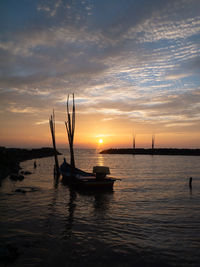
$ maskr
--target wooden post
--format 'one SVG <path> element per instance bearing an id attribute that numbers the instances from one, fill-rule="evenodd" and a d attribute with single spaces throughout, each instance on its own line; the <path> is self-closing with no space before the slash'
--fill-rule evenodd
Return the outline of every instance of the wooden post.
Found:
<path id="1" fill-rule="evenodd" d="M 75 127 L 75 107 L 74 94 L 72 94 L 73 96 L 73 103 L 72 114 L 70 114 L 69 105 L 69 95 L 68 93 L 67 102 L 67 121 L 65 121 L 66 128 L 68 136 L 69 145 L 70 151 L 71 162 L 72 173 L 75 167 L 74 151 L 73 148 L 74 135 Z"/>
<path id="2" fill-rule="evenodd" d="M 192 177 L 190 177 L 189 180 L 189 186 L 191 190 L 192 188 Z"/>
<path id="3" fill-rule="evenodd" d="M 54 176 L 59 177 L 60 173 L 59 169 L 59 165 L 58 160 L 56 147 L 55 134 L 55 118 L 54 109 L 53 111 L 53 115 L 51 115 L 49 121 L 50 129 L 52 137 L 52 140 L 54 152 L 55 163 Z"/>

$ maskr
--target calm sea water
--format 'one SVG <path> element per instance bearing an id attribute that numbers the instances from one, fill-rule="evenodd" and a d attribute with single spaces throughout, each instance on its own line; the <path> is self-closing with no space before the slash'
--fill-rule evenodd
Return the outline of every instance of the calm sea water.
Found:
<path id="1" fill-rule="evenodd" d="M 90 172 L 93 166 L 98 165 L 109 166 L 113 177 L 121 179 L 115 183 L 113 192 L 95 193 L 82 193 L 71 190 L 61 183 L 55 184 L 53 177 L 53 158 L 37 159 L 38 168 L 33 169 L 33 159 L 20 164 L 24 170 L 32 171 L 32 175 L 27 175 L 23 181 L 15 182 L 5 179 L 0 190 L 0 228 L 1 244 L 11 243 L 18 247 L 20 255 L 10 266 L 162 266 L 200 266 L 200 157 L 176 156 L 121 155 L 102 155 L 94 150 L 76 150 L 76 166 Z M 188 181 L 191 175 L 193 179 L 193 189 L 189 190 Z M 18 189 L 23 189 L 30 192 L 24 193 L 15 191 Z M 61 152 L 68 158 L 68 150 L 62 150 Z M 63 161 L 63 156 L 59 156 L 59 163 Z"/>

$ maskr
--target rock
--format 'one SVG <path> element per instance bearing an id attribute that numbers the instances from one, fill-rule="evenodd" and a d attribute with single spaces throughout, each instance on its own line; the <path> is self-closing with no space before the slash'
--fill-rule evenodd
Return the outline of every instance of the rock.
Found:
<path id="1" fill-rule="evenodd" d="M 11 174 L 9 178 L 14 181 L 22 181 L 24 178 L 24 176 L 20 174 Z"/>
<path id="2" fill-rule="evenodd" d="M 17 181 L 18 179 L 18 174 L 11 174 L 9 178 L 14 181 Z"/>
<path id="3" fill-rule="evenodd" d="M 15 192 L 24 193 L 25 195 L 26 191 L 26 190 L 19 188 L 15 190 Z"/>
<path id="4" fill-rule="evenodd" d="M 25 171 L 24 173 L 25 175 L 29 175 L 33 173 L 29 171 Z"/>
<path id="5" fill-rule="evenodd" d="M 21 181 L 25 178 L 24 177 L 23 175 L 18 175 L 18 180 Z"/>
<path id="6" fill-rule="evenodd" d="M 17 173 L 20 171 L 21 167 L 19 166 L 20 162 L 27 160 L 41 158 L 46 157 L 50 157 L 54 156 L 55 153 L 53 148 L 49 148 L 31 149 L 25 149 L 9 148 L 1 147 L 0 145 L 0 186 L 1 184 L 1 180 L 5 178 L 13 173 Z M 19 180 L 15 178 L 17 177 L 13 177 L 10 179 L 15 180 Z M 59 155 L 61 153 L 57 152 L 58 156 Z M 27 172 L 26 175 L 28 174 Z"/>
<path id="7" fill-rule="evenodd" d="M 24 186 L 24 187 L 17 188 L 14 192 L 22 193 L 26 194 L 24 193 L 29 193 L 38 191 L 40 189 L 32 187 L 28 187 Z"/>
<path id="8" fill-rule="evenodd" d="M 21 171 L 20 174 L 25 175 L 29 175 L 33 173 L 29 171 L 28 171 Z"/>

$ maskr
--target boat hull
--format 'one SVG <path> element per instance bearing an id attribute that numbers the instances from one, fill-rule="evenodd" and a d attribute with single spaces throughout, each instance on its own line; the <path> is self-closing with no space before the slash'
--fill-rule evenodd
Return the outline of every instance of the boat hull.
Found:
<path id="1" fill-rule="evenodd" d="M 60 172 L 62 176 L 62 182 L 71 186 L 84 189 L 112 189 L 115 181 L 116 181 L 116 179 L 111 177 L 97 178 L 95 174 L 83 171 L 77 168 L 72 169 L 70 163 L 69 165 L 66 161 L 61 165 L 60 170 Z"/>
<path id="2" fill-rule="evenodd" d="M 115 180 L 114 178 L 109 178 L 111 177 L 99 180 L 101 179 L 96 179 L 96 177 L 78 177 L 78 178 L 74 176 L 73 177 L 63 174 L 62 175 L 62 182 L 65 184 L 75 187 L 85 189 L 99 189 L 97 190 L 106 189 L 113 189 L 113 187 Z"/>

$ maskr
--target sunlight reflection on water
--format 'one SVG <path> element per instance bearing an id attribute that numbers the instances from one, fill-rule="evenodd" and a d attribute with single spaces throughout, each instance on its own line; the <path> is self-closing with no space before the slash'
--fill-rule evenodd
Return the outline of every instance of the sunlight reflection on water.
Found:
<path id="1" fill-rule="evenodd" d="M 200 225 L 200 174 L 199 157 L 173 156 L 101 155 L 92 150 L 76 150 L 76 166 L 87 171 L 92 171 L 92 167 L 96 165 L 105 165 L 110 167 L 112 176 L 122 180 L 115 183 L 113 192 L 95 193 L 86 193 L 74 191 L 61 183 L 55 184 L 53 178 L 53 158 L 45 158 L 37 160 L 38 165 L 37 169 L 33 169 L 33 160 L 27 161 L 21 164 L 24 170 L 30 170 L 32 174 L 26 176 L 22 182 L 12 182 L 7 178 L 0 189 L 1 196 L 0 207 L 3 219 L 0 223 L 0 231 L 2 242 L 14 242 L 18 247 L 21 253 L 19 257 L 11 266 L 52 266 L 56 265 L 65 266 L 105 265 L 126 266 L 133 266 L 133 261 L 139 266 L 145 264 L 154 266 L 165 265 L 197 266 L 200 261 L 199 250 L 200 243 L 199 239 Z M 16 188 L 34 188 L 34 190 L 26 193 L 15 192 Z M 190 192 L 188 185 L 188 179 L 191 175 L 193 179 L 193 188 Z M 68 151 L 62 150 L 63 153 L 69 161 Z M 58 157 L 61 164 L 63 155 Z"/>

